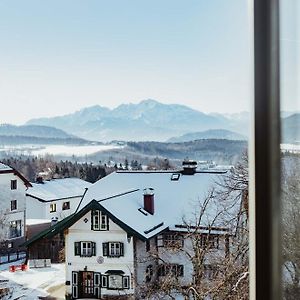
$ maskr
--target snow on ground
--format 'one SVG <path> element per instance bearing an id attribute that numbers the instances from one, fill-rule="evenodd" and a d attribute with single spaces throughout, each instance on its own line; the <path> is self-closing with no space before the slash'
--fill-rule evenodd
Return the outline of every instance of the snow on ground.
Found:
<path id="1" fill-rule="evenodd" d="M 12 291 L 12 295 L 10 299 L 20 299 L 35 300 L 49 295 L 54 296 L 58 299 L 64 299 L 65 268 L 65 264 L 52 264 L 52 266 L 48 268 L 34 268 L 23 271 L 19 270 L 15 272 L 10 272 L 8 269 L 8 264 L 4 266 L 6 266 L 6 270 L 0 272 L 0 287 L 9 287 Z M 22 262 L 17 262 L 9 264 L 20 264 Z M 1 283 L 1 280 L 6 280 L 10 281 Z"/>

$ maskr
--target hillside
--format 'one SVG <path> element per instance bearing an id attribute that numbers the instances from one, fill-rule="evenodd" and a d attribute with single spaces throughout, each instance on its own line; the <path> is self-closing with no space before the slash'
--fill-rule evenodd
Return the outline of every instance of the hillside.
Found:
<path id="1" fill-rule="evenodd" d="M 31 144 L 86 144 L 91 142 L 86 140 L 67 133 L 60 129 L 48 126 L 34 125 L 28 125 L 18 126 L 7 124 L 2 124 L 0 127 L 0 145 L 8 145 Z"/>
<path id="2" fill-rule="evenodd" d="M 299 132 L 300 124 L 300 113 L 295 113 L 297 114 L 293 114 L 283 119 L 282 120 L 282 142 L 285 143 L 299 143 L 300 141 L 300 130 Z"/>
<path id="3" fill-rule="evenodd" d="M 199 160 L 212 160 L 219 164 L 235 164 L 241 157 L 244 152 L 247 151 L 247 142 L 245 141 L 222 140 L 214 139 L 206 139 L 204 140 L 198 140 L 190 142 L 178 143 L 148 142 L 128 142 L 124 148 L 120 149 L 116 149 L 109 151 L 105 151 L 93 154 L 88 156 L 88 159 L 95 162 L 102 161 L 124 162 L 125 158 L 129 161 L 136 160 L 145 165 L 155 158 L 166 158 L 175 163 L 181 164 L 182 160 L 187 157 L 191 159 Z"/>
<path id="4" fill-rule="evenodd" d="M 218 139 L 239 140 L 246 140 L 248 139 L 244 136 L 238 133 L 232 131 L 221 129 L 217 129 L 213 130 L 214 129 L 200 132 L 194 132 L 188 133 L 178 137 L 174 137 L 166 141 L 169 142 L 173 143 L 180 142 L 185 142 L 203 139 Z"/>

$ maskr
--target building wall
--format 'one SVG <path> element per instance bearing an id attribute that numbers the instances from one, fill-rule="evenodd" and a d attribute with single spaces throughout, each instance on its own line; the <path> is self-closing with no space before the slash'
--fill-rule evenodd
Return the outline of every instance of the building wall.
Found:
<path id="1" fill-rule="evenodd" d="M 116 224 L 109 220 L 109 231 L 95 231 L 91 230 L 91 212 L 89 212 L 67 230 L 65 238 L 66 248 L 65 246 L 66 256 L 66 281 L 69 281 L 71 285 L 66 285 L 66 291 L 68 295 L 72 294 L 72 270 L 77 272 L 86 270 L 89 271 L 98 272 L 102 274 L 109 270 L 122 270 L 126 276 L 130 276 L 130 289 L 122 290 L 109 290 L 103 287 L 100 294 L 105 295 L 118 295 L 133 294 L 134 289 L 133 280 L 134 265 L 133 256 L 133 239 L 127 240 L 127 233 Z M 89 241 L 96 243 L 96 256 L 88 257 L 74 256 L 74 242 Z M 115 258 L 104 257 L 103 255 L 102 242 L 122 242 L 124 245 L 124 256 Z M 103 262 L 104 263 L 97 263 L 97 257 L 103 257 Z"/>
<path id="2" fill-rule="evenodd" d="M 182 277 L 178 277 L 178 282 L 182 287 L 187 286 L 193 283 L 194 268 L 190 257 L 194 257 L 193 242 L 192 238 L 187 237 L 183 234 L 184 243 L 183 247 L 169 247 L 164 245 L 163 240 L 163 234 L 156 236 L 150 240 L 150 246 L 147 247 L 145 242 L 138 240 L 135 241 L 136 255 L 135 253 L 136 258 L 135 271 L 138 289 L 136 291 L 136 298 L 141 299 L 150 295 L 145 293 L 145 289 L 151 288 L 151 283 L 155 286 L 158 281 L 165 281 L 165 277 L 158 275 L 159 266 L 164 263 L 166 264 L 183 265 L 183 269 L 184 273 Z M 225 246 L 225 235 L 219 235 L 219 244 L 218 248 L 209 250 L 205 256 L 204 263 L 206 265 L 217 265 L 225 256 L 226 251 Z M 150 280 L 147 281 L 146 278 L 149 274 L 149 269 L 146 268 L 151 265 L 153 269 L 153 273 Z"/>
<path id="3" fill-rule="evenodd" d="M 56 218 L 59 220 L 61 220 L 66 217 L 75 212 L 77 208 L 82 197 L 81 196 L 73 198 L 70 198 L 48 202 L 42 202 L 30 196 L 26 196 L 27 207 L 27 211 L 26 218 L 29 219 L 44 219 L 51 220 L 52 218 Z M 62 208 L 64 202 L 70 202 L 70 209 L 64 210 Z M 50 212 L 50 204 L 56 204 L 56 211 L 54 212 Z"/>
<path id="4" fill-rule="evenodd" d="M 8 240 L 13 243 L 13 247 L 17 247 L 17 246 L 24 241 L 25 221 L 25 195 L 27 188 L 22 180 L 17 176 L 12 173 L 7 173 L 1 174 L 0 172 L 0 207 L 1 217 L 4 221 L 6 225 L 4 229 L 0 234 L 0 238 L 3 239 Z M 9 231 L 9 226 L 10 222 L 20 220 L 21 220 L 21 236 L 16 238 L 10 238 Z M 11 200 L 17 200 L 17 209 L 12 211 L 11 208 Z M 17 180 L 17 188 L 13 190 L 11 188 L 11 180 Z"/>

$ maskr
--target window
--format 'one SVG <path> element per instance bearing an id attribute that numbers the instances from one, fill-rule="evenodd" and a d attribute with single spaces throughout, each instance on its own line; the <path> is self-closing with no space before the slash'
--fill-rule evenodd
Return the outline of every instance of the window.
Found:
<path id="1" fill-rule="evenodd" d="M 121 242 L 106 242 L 108 243 L 103 243 L 103 256 L 113 257 L 117 257 L 124 256 L 124 244 Z"/>
<path id="2" fill-rule="evenodd" d="M 66 210 L 70 209 L 70 202 L 69 201 L 67 202 L 63 202 L 62 209 L 62 210 Z"/>
<path id="3" fill-rule="evenodd" d="M 90 229 L 97 231 L 104 230 L 102 231 L 109 230 L 109 226 L 108 219 L 107 215 L 102 212 L 99 210 L 92 210 L 92 228 Z"/>
<path id="4" fill-rule="evenodd" d="M 17 210 L 17 200 L 12 200 L 11 203 L 11 211 L 16 210 Z"/>
<path id="5" fill-rule="evenodd" d="M 160 265 L 158 269 L 158 276 L 167 276 L 180 277 L 184 276 L 184 267 L 183 265 L 175 264 L 162 264 L 164 265 Z"/>
<path id="6" fill-rule="evenodd" d="M 76 298 L 74 299 L 78 298 L 78 272 L 74 272 L 73 270 L 72 275 L 72 294 L 73 298 Z"/>
<path id="7" fill-rule="evenodd" d="M 180 177 L 180 174 L 178 173 L 173 173 L 171 177 L 171 181 L 178 181 Z"/>
<path id="8" fill-rule="evenodd" d="M 146 269 L 146 274 L 145 278 L 146 282 L 150 282 L 152 278 L 153 274 L 153 267 L 152 265 L 148 265 Z"/>
<path id="9" fill-rule="evenodd" d="M 115 289 L 130 289 L 130 276 L 126 276 L 118 274 L 110 274 L 108 275 L 101 275 L 101 284 L 102 288 Z"/>
<path id="10" fill-rule="evenodd" d="M 50 213 L 55 212 L 56 212 L 56 203 L 51 203 L 50 206 Z"/>
<path id="11" fill-rule="evenodd" d="M 204 265 L 204 267 L 203 274 L 205 278 L 209 279 L 213 279 L 217 274 L 217 267 L 212 265 Z"/>
<path id="12" fill-rule="evenodd" d="M 96 243 L 89 241 L 82 241 L 80 242 L 75 242 L 74 245 L 74 255 L 76 256 L 87 257 L 96 256 Z"/>
<path id="13" fill-rule="evenodd" d="M 163 242 L 165 247 L 176 248 L 182 248 L 184 245 L 184 239 L 183 235 L 182 235 L 175 233 L 166 233 L 168 234 L 164 234 L 163 238 Z"/>
<path id="14" fill-rule="evenodd" d="M 108 288 L 111 289 L 122 289 L 123 287 L 123 277 L 120 275 L 109 275 L 108 278 Z"/>
<path id="15" fill-rule="evenodd" d="M 11 180 L 11 190 L 13 190 L 17 189 L 17 180 Z"/>
<path id="16" fill-rule="evenodd" d="M 125 289 L 129 289 L 130 287 L 129 276 L 123 276 L 123 288 Z"/>
<path id="17" fill-rule="evenodd" d="M 101 285 L 103 288 L 107 288 L 108 287 L 107 276 L 106 275 L 102 275 L 101 278 Z"/>
<path id="18" fill-rule="evenodd" d="M 21 220 L 17 220 L 15 221 L 11 221 L 10 224 L 10 238 L 14 238 L 22 236 L 21 235 Z"/>
<path id="19" fill-rule="evenodd" d="M 203 248 L 209 247 L 207 248 L 211 249 L 219 249 L 219 236 L 217 235 L 206 234 L 202 234 L 200 240 L 200 246 Z"/>

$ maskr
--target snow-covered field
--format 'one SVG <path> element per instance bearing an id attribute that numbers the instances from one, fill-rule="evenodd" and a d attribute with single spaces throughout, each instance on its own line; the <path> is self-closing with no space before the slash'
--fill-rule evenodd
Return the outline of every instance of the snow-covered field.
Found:
<path id="1" fill-rule="evenodd" d="M 49 295 L 58 299 L 64 299 L 65 279 L 65 264 L 54 264 L 49 268 L 33 268 L 26 271 L 22 271 L 10 272 L 8 269 L 8 263 L 6 266 L 2 265 L 2 271 L 0 271 L 0 287 L 9 287 L 12 293 L 10 299 L 23 299 L 32 300 L 41 299 L 38 297 L 44 297 Z M 7 282 L 4 280 L 10 280 Z M 22 263 L 20 262 L 14 264 Z"/>
<path id="2" fill-rule="evenodd" d="M 19 146 L 11 147 L 13 146 L 7 147 L 0 147 L 0 151 L 7 152 L 5 153 L 14 152 L 19 154 L 41 156 L 48 154 L 52 155 L 81 156 L 90 155 L 94 153 L 102 151 L 106 151 L 114 149 L 119 149 L 125 146 L 115 145 L 111 145 L 87 145 L 83 146 L 65 145 L 53 145 L 37 146 L 27 145 Z"/>

